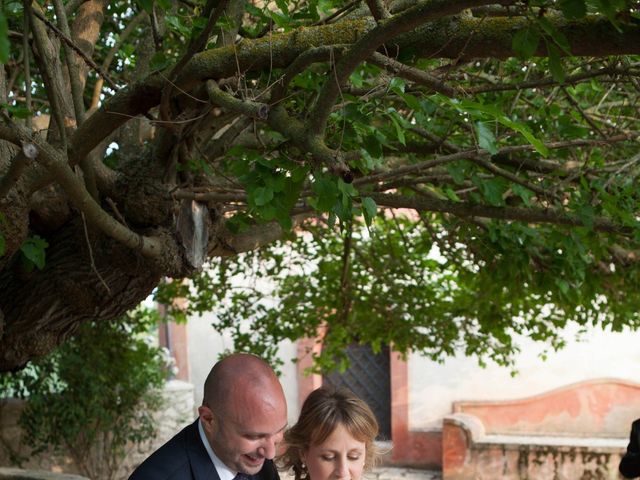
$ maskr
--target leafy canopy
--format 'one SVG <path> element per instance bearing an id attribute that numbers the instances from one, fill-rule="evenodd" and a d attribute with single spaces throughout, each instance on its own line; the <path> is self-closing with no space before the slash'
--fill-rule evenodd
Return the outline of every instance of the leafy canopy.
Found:
<path id="1" fill-rule="evenodd" d="M 223 1 L 110 1 L 93 41 L 78 25 L 87 5 L 7 2 L 0 23 L 0 57 L 13 75 L 5 104 L 3 138 L 16 146 L 33 145 L 38 156 L 15 181 L 4 175 L 0 190 L 22 199 L 22 217 L 9 208 L 1 212 L 6 219 L 29 218 L 17 237 L 0 233 L 0 261 L 14 269 L 18 256 L 35 277 L 65 270 L 48 262 L 63 246 L 62 226 L 76 225 L 75 237 L 93 247 L 84 262 L 98 290 L 118 276 L 100 273 L 114 267 L 130 276 L 130 260 L 113 263 L 101 235 L 131 250 L 153 275 L 144 286 L 166 276 L 193 282 L 163 284 L 157 297 L 168 304 L 177 296 L 189 297 L 189 313 L 217 310 L 216 328 L 233 331 L 237 348 L 272 354 L 278 341 L 323 333 L 326 364 L 350 342 L 389 343 L 402 353 L 412 349 L 436 359 L 460 349 L 471 355 L 508 364 L 517 348 L 513 337 L 521 333 L 559 348 L 562 329 L 568 322 L 612 328 L 637 327 L 638 223 L 638 50 L 639 12 L 637 1 L 568 0 L 492 1 L 451 0 L 351 2 L 332 0 Z M 46 225 L 30 220 L 44 218 L 43 203 L 32 201 L 49 182 L 59 187 L 73 207 L 67 217 Z M 80 86 L 74 87 L 73 61 L 58 52 L 47 59 L 47 38 L 69 52 L 86 40 L 92 49 L 81 62 Z M 27 135 L 21 127 L 31 114 L 50 114 L 54 120 L 45 136 Z M 242 282 L 269 277 L 271 302 Z M 15 34 L 28 16 L 35 50 Z M 27 322 L 16 311 L 0 301 L 9 323 Z M 46 79 L 56 76 L 54 57 L 66 64 L 59 85 Z M 73 39 L 64 40 L 66 9 Z M 27 80 L 27 63 L 35 73 Z M 0 220 L 1 232 L 11 222 Z M 212 258 L 202 273 L 202 260 Z"/>

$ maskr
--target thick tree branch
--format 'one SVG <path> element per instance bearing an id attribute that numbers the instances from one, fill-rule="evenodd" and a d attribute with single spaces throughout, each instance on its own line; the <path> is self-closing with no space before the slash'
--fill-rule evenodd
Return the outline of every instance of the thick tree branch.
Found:
<path id="1" fill-rule="evenodd" d="M 266 104 L 247 100 L 245 101 L 238 99 L 231 95 L 221 90 L 214 80 L 210 80 L 205 83 L 210 101 L 214 104 L 234 112 L 240 114 L 253 118 L 261 120 L 266 120 L 269 113 L 269 106 Z"/>
<path id="2" fill-rule="evenodd" d="M 80 72 L 77 60 L 73 50 L 69 46 L 65 46 L 64 51 L 70 83 L 72 101 L 75 114 L 76 126 L 82 124 L 85 119 L 85 107 L 83 97 L 83 84 L 80 79 Z M 94 170 L 88 156 L 80 161 L 80 164 L 87 189 L 94 199 L 98 199 L 98 194 Z M 63 35 L 69 38 L 71 35 L 64 7 L 62 0 L 53 0 L 59 28 Z"/>
<path id="3" fill-rule="evenodd" d="M 53 117 L 57 126 L 60 141 L 66 147 L 66 128 L 72 126 L 73 122 L 72 111 L 66 101 L 64 82 L 59 58 L 57 50 L 51 43 L 42 24 L 34 21 L 34 16 L 50 24 L 39 11 L 40 7 L 35 1 L 29 7 L 30 22 L 39 54 L 38 60 L 46 87 L 46 92 L 52 109 Z M 48 134 L 51 139 L 54 130 L 50 127 Z"/>
<path id="4" fill-rule="evenodd" d="M 85 0 L 79 7 L 71 26 L 71 32 L 69 36 L 72 41 L 74 46 L 77 46 L 81 53 L 77 53 L 86 61 L 79 63 L 79 75 L 78 80 L 84 89 L 89 69 L 93 68 L 99 76 L 100 72 L 95 63 L 91 62 L 97 41 L 100 37 L 101 28 L 105 20 L 105 13 L 111 1 L 107 0 Z M 103 72 L 108 71 L 104 68 Z"/>
<path id="5" fill-rule="evenodd" d="M 349 76 L 355 69 L 362 62 L 386 42 L 427 22 L 437 20 L 447 16 L 454 15 L 467 8 L 486 4 L 501 3 L 494 0 L 432 0 L 421 2 L 415 6 L 410 8 L 386 21 L 366 34 L 363 38 L 359 40 L 336 66 L 334 76 L 324 83 L 318 99 L 311 115 L 310 131 L 317 135 L 323 135 L 327 120 L 341 89 L 346 83 Z"/>
<path id="6" fill-rule="evenodd" d="M 65 191 L 74 205 L 85 214 L 87 222 L 95 226 L 104 233 L 132 249 L 141 253 L 147 257 L 157 257 L 162 254 L 161 242 L 156 238 L 143 236 L 132 231 L 117 221 L 102 209 L 85 188 L 83 183 L 73 171 L 64 157 L 47 143 L 31 137 L 30 133 L 13 123 L 9 128 L 4 126 L 0 127 L 0 137 L 18 145 L 23 144 L 33 144 L 37 149 L 37 158 L 52 174 Z"/>
<path id="7" fill-rule="evenodd" d="M 448 86 L 439 79 L 421 70 L 403 64 L 389 57 L 376 52 L 371 57 L 370 61 L 375 64 L 392 72 L 403 78 L 427 87 L 436 92 L 441 93 L 446 96 L 452 98 L 459 96 L 464 93 L 458 89 L 452 88 Z"/>
<path id="8" fill-rule="evenodd" d="M 30 15 L 27 13 L 29 9 L 28 8 L 29 0 L 23 0 L 23 6 L 25 14 L 23 21 L 23 43 L 22 43 L 24 55 L 23 63 L 25 90 L 25 106 L 30 112 L 32 107 L 32 92 L 31 71 L 31 67 L 30 63 L 31 59 L 31 50 L 29 44 L 29 35 L 31 30 L 30 21 Z M 26 120 L 26 126 L 29 131 L 32 127 L 32 121 L 31 116 L 28 116 Z"/>
<path id="9" fill-rule="evenodd" d="M 80 125 L 84 121 L 85 115 L 85 109 L 83 99 L 83 87 L 80 81 L 78 63 L 72 49 L 68 45 L 63 48 L 69 75 L 72 98 L 75 113 L 76 125 Z M 70 30 L 62 0 L 53 0 L 59 29 L 62 34 L 70 39 Z"/>
<path id="10" fill-rule="evenodd" d="M 72 39 L 67 36 L 54 25 L 41 13 L 34 10 L 33 12 L 36 17 L 46 24 L 48 28 L 55 32 L 58 37 L 62 40 L 83 59 L 85 63 L 95 71 L 116 91 L 118 88 L 114 81 L 89 57 L 74 43 Z"/>
<path id="11" fill-rule="evenodd" d="M 390 13 L 386 8 L 382 0 L 365 0 L 370 10 L 372 15 L 377 22 L 381 20 L 386 19 L 390 17 Z"/>
<path id="12" fill-rule="evenodd" d="M 223 47 L 196 54 L 184 68 L 176 81 L 179 89 L 187 91 L 209 79 L 225 78 L 235 74 L 239 67 L 240 73 L 250 70 L 287 67 L 306 51 L 319 45 L 343 45 L 355 42 L 376 25 L 371 20 L 344 20 L 340 24 L 312 27 L 256 40 L 246 40 L 233 47 Z M 459 58 L 463 51 L 462 60 L 468 57 L 481 58 L 491 56 L 502 58 L 513 55 L 511 44 L 513 35 L 524 26 L 524 21 L 517 19 L 484 19 L 485 24 L 473 18 L 466 17 L 433 23 L 392 41 L 399 48 L 410 48 L 420 57 L 447 58 Z M 146 112 L 158 104 L 165 81 L 160 75 L 152 75 L 145 80 L 134 84 L 119 92 L 100 110 L 85 122 L 74 135 L 73 145 L 74 157 L 82 157 L 103 139 L 129 119 Z M 640 53 L 640 29 L 626 28 L 618 34 L 607 19 L 588 19 L 581 22 L 576 22 L 569 27 L 559 26 L 572 45 L 573 51 L 577 50 L 583 55 L 596 54 L 601 51 L 613 54 Z M 595 34 L 601 41 L 595 42 L 590 40 L 589 34 Z"/>
<path id="13" fill-rule="evenodd" d="M 483 93 L 508 91 L 517 90 L 526 90 L 534 88 L 556 87 L 560 84 L 551 77 L 534 80 L 512 83 L 499 83 L 465 88 L 464 91 L 467 95 L 473 95 Z M 564 80 L 563 85 L 574 85 L 591 78 L 596 78 L 604 76 L 619 76 L 633 78 L 639 74 L 630 68 L 622 68 L 615 65 L 612 65 L 595 70 L 567 76 Z"/>
<path id="14" fill-rule="evenodd" d="M 483 158 L 481 155 L 477 155 L 469 158 L 471 160 L 485 169 L 512 182 L 520 185 L 538 194 L 543 199 L 550 197 L 554 197 L 552 193 L 545 189 L 529 182 L 514 174 L 497 166 Z"/>
<path id="15" fill-rule="evenodd" d="M 218 243 L 213 244 L 209 252 L 209 256 L 233 256 L 244 252 L 251 251 L 280 239 L 286 233 L 277 222 L 271 222 L 267 224 L 253 226 L 239 234 L 234 234 L 224 228 L 218 235 Z M 310 217 L 307 213 L 293 216 L 293 226 L 298 225 Z"/>
<path id="16" fill-rule="evenodd" d="M 271 92 L 271 102 L 274 104 L 279 102 L 284 96 L 289 84 L 295 76 L 303 72 L 309 65 L 319 62 L 326 62 L 331 60 L 340 58 L 349 46 L 333 45 L 328 46 L 322 46 L 310 49 L 305 51 L 294 60 L 286 69 L 283 75 L 274 85 Z"/>
<path id="17" fill-rule="evenodd" d="M 31 144 L 23 144 L 22 147 L 18 153 L 13 159 L 9 168 L 5 175 L 0 178 L 0 200 L 2 200 L 9 192 L 13 186 L 17 184 L 25 169 L 31 161 L 33 161 L 35 157 L 34 151 L 35 147 L 31 148 Z"/>
<path id="18" fill-rule="evenodd" d="M 142 11 L 135 16 L 118 36 L 118 38 L 115 44 L 106 56 L 101 66 L 102 72 L 107 72 L 116 54 L 121 48 L 125 41 L 144 19 L 149 17 L 146 12 Z M 104 78 L 102 76 L 98 76 L 94 86 L 92 99 L 90 108 L 95 110 L 98 106 L 100 101 L 100 96 L 104 82 Z"/>
<path id="19" fill-rule="evenodd" d="M 477 150 L 468 150 L 448 155 L 439 156 L 434 159 L 414 164 L 397 167 L 389 171 L 376 173 L 356 179 L 353 185 L 361 185 L 382 182 L 393 178 L 405 176 L 410 174 L 417 173 L 454 161 L 469 158 L 477 155 Z"/>
<path id="20" fill-rule="evenodd" d="M 210 162 L 223 155 L 230 147 L 238 136 L 248 128 L 253 122 L 251 118 L 242 117 L 235 120 L 219 137 L 212 140 L 207 144 L 202 155 Z"/>
<path id="21" fill-rule="evenodd" d="M 206 3 L 205 13 L 208 17 L 207 24 L 204 29 L 196 39 L 190 42 L 186 52 L 171 70 L 168 76 L 169 83 L 163 90 L 161 97 L 160 113 L 160 117 L 166 121 L 170 120 L 169 109 L 169 100 L 172 94 L 174 87 L 173 82 L 176 78 L 182 69 L 193 56 L 196 53 L 201 51 L 205 47 L 215 25 L 229 2 L 229 0 L 211 0 Z"/>
<path id="22" fill-rule="evenodd" d="M 411 32 L 394 38 L 392 43 L 400 48 L 410 48 L 419 58 L 446 58 L 455 59 L 459 62 L 465 62 L 480 58 L 505 59 L 514 56 L 512 45 L 513 36 L 520 30 L 527 27 L 528 21 L 521 17 L 485 18 L 481 19 L 466 16 L 448 19 L 423 25 Z M 587 17 L 579 21 L 567 23 L 554 18 L 548 20 L 568 39 L 572 56 L 603 57 L 614 55 L 637 54 L 640 50 L 640 28 L 634 25 L 621 25 L 618 32 L 607 19 L 600 17 Z M 533 56 L 547 57 L 547 53 L 543 41 Z M 560 50 L 560 55 L 566 54 Z M 593 38 L 599 39 L 594 43 Z"/>
<path id="23" fill-rule="evenodd" d="M 317 166 L 325 166 L 334 174 L 339 176 L 347 183 L 353 182 L 353 175 L 343 158 L 341 152 L 332 150 L 326 146 L 322 138 L 309 132 L 304 124 L 290 116 L 283 107 L 278 106 L 270 110 L 268 120 L 269 125 L 275 130 L 281 133 L 305 152 L 309 152 L 314 160 L 317 162 Z"/>
<path id="24" fill-rule="evenodd" d="M 510 207 L 499 207 L 459 202 L 446 201 L 429 197 L 406 197 L 383 193 L 373 193 L 368 194 L 379 205 L 394 208 L 407 208 L 419 211 L 427 211 L 449 213 L 462 218 L 475 217 L 520 221 L 531 223 L 545 223 L 570 226 L 592 227 L 595 231 L 627 235 L 632 233 L 630 228 L 615 223 L 605 218 L 594 218 L 592 225 L 587 225 L 584 220 L 576 215 L 557 210 Z"/>

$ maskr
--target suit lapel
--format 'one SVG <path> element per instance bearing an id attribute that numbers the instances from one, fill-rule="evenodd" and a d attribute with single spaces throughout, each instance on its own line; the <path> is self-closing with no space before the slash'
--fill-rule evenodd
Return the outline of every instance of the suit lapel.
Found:
<path id="1" fill-rule="evenodd" d="M 188 428 L 190 430 L 186 436 L 186 449 L 191 469 L 193 480 L 220 480 L 217 472 L 201 440 L 198 428 L 199 418 Z"/>

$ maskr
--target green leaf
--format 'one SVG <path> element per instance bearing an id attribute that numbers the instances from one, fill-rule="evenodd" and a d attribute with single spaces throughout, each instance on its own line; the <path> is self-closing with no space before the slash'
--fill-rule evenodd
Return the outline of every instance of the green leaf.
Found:
<path id="1" fill-rule="evenodd" d="M 595 212 L 594 208 L 590 205 L 583 205 L 577 209 L 576 213 L 585 226 L 592 229 L 594 222 Z"/>
<path id="2" fill-rule="evenodd" d="M 560 278 L 557 278 L 555 282 L 561 293 L 566 296 L 569 292 L 570 291 L 570 287 L 569 283 L 565 280 Z"/>
<path id="3" fill-rule="evenodd" d="M 368 197 L 364 197 L 362 200 L 362 210 L 366 225 L 370 226 L 373 218 L 375 218 L 377 211 L 377 206 L 375 202 L 372 198 Z"/>
<path id="4" fill-rule="evenodd" d="M 395 129 L 397 138 L 399 142 L 403 145 L 407 144 L 406 143 L 405 136 L 405 130 L 396 117 L 397 116 L 393 114 L 388 117 L 390 118 Z"/>
<path id="5" fill-rule="evenodd" d="M 536 194 L 530 190 L 519 184 L 515 184 L 511 187 L 514 194 L 518 195 L 526 206 L 531 206 L 531 198 Z"/>
<path id="6" fill-rule="evenodd" d="M 151 69 L 155 71 L 167 69 L 166 68 L 170 65 L 172 61 L 164 52 L 158 50 L 152 57 L 149 64 Z"/>
<path id="7" fill-rule="evenodd" d="M 13 118 L 24 119 L 29 117 L 33 115 L 32 111 L 27 108 L 28 107 L 17 105 L 10 105 L 6 107 L 7 111 Z"/>
<path id="8" fill-rule="evenodd" d="M 398 77 L 394 77 L 390 82 L 389 85 L 389 89 L 395 93 L 399 95 L 404 94 L 405 90 L 406 83 L 403 79 Z"/>
<path id="9" fill-rule="evenodd" d="M 459 202 L 461 201 L 459 197 L 456 193 L 455 191 L 454 191 L 450 188 L 445 188 L 443 191 L 446 196 L 451 200 L 455 202 Z"/>
<path id="10" fill-rule="evenodd" d="M 571 55 L 570 44 L 568 40 L 564 34 L 560 31 L 547 19 L 547 18 L 543 17 L 538 19 L 538 23 L 556 45 L 562 49 L 566 54 Z"/>
<path id="11" fill-rule="evenodd" d="M 527 59 L 533 56 L 537 50 L 540 40 L 540 34 L 534 26 L 530 25 L 518 31 L 514 36 L 512 42 L 512 49 L 521 59 Z"/>
<path id="12" fill-rule="evenodd" d="M 453 162 L 447 164 L 446 168 L 448 172 L 451 176 L 457 185 L 462 185 L 466 177 L 466 165 L 462 162 Z"/>
<path id="13" fill-rule="evenodd" d="M 21 251 L 26 258 L 39 269 L 43 269 L 45 265 L 45 251 L 49 244 L 45 240 L 35 234 L 34 236 L 27 238 L 20 248 Z"/>
<path id="14" fill-rule="evenodd" d="M 586 4 L 584 0 L 559 0 L 559 5 L 558 6 L 563 13 L 566 18 L 570 20 L 576 20 L 585 17 L 587 13 L 587 8 Z"/>
<path id="15" fill-rule="evenodd" d="M 504 125 L 509 127 L 518 132 L 522 134 L 529 143 L 535 148 L 537 152 L 546 157 L 549 153 L 548 148 L 544 144 L 544 143 L 534 136 L 531 132 L 526 125 L 511 120 L 506 117 L 499 117 L 497 120 Z"/>
<path id="16" fill-rule="evenodd" d="M 621 32 L 621 30 L 617 18 L 617 14 L 625 8 L 625 0 L 588 0 L 588 3 L 595 7 L 599 11 L 605 14 L 611 23 L 617 30 Z"/>
<path id="17" fill-rule="evenodd" d="M 284 0 L 276 0 L 276 4 L 280 9 L 283 13 L 283 14 L 288 16 L 289 13 L 288 6 L 287 2 Z"/>
<path id="18" fill-rule="evenodd" d="M 473 183 L 479 188 L 482 193 L 484 198 L 493 206 L 504 206 L 505 202 L 503 196 L 507 189 L 505 182 L 501 179 L 492 179 L 484 180 L 477 176 L 473 176 L 472 179 Z"/>
<path id="19" fill-rule="evenodd" d="M 139 6 L 145 11 L 149 14 L 151 15 L 153 10 L 153 0 L 136 0 Z"/>
<path id="20" fill-rule="evenodd" d="M 564 83 L 565 79 L 565 74 L 563 66 L 561 61 L 559 49 L 552 43 L 548 42 L 547 44 L 547 48 L 549 56 L 549 67 L 553 77 L 560 84 Z"/>
<path id="21" fill-rule="evenodd" d="M 407 106 L 413 110 L 418 111 L 422 110 L 422 105 L 420 102 L 414 95 L 406 93 L 402 93 L 404 94 L 399 95 L 405 102 Z"/>
<path id="22" fill-rule="evenodd" d="M 246 10 L 249 14 L 263 18 L 265 16 L 264 15 L 263 11 L 249 2 L 244 2 L 245 4 L 244 3 L 245 12 Z"/>
<path id="23" fill-rule="evenodd" d="M 288 16 L 286 16 L 280 13 L 272 11 L 269 11 L 268 13 L 270 17 L 275 23 L 278 27 L 288 29 L 289 27 L 289 20 Z"/>
<path id="24" fill-rule="evenodd" d="M 353 183 L 348 183 L 344 182 L 341 178 L 339 178 L 337 184 L 339 191 L 340 191 L 345 195 L 349 197 L 353 197 L 357 196 L 358 192 Z"/>
<path id="25" fill-rule="evenodd" d="M 338 199 L 339 193 L 337 184 L 335 180 L 319 176 L 318 176 L 312 186 L 313 191 L 316 193 L 317 197 L 310 199 L 310 204 L 316 209 L 320 211 L 329 211 Z"/>
<path id="26" fill-rule="evenodd" d="M 172 30 L 186 37 L 191 37 L 191 28 L 183 22 L 183 18 L 179 16 L 175 15 L 165 15 L 165 22 L 169 27 Z"/>
<path id="27" fill-rule="evenodd" d="M 278 210 L 276 213 L 275 217 L 278 222 L 284 231 L 290 231 L 293 225 L 292 220 L 288 212 L 282 210 Z"/>
<path id="28" fill-rule="evenodd" d="M 259 206 L 263 206 L 267 204 L 272 200 L 274 196 L 274 192 L 271 188 L 267 187 L 258 187 L 252 192 L 252 196 L 256 205 Z"/>
<path id="29" fill-rule="evenodd" d="M 496 144 L 496 140 L 492 132 L 487 127 L 485 123 L 481 122 L 476 122 L 476 131 L 480 148 L 482 148 L 488 151 L 493 155 L 497 153 L 498 149 Z"/>
<path id="30" fill-rule="evenodd" d="M 487 105 L 469 100 L 456 100 L 442 99 L 455 107 L 463 111 L 477 116 L 474 111 L 481 112 L 489 115 L 502 124 L 522 134 L 539 153 L 544 156 L 548 156 L 548 149 L 543 142 L 538 139 L 534 136 L 526 125 L 511 119 L 506 116 L 493 105 Z"/>
<path id="31" fill-rule="evenodd" d="M 8 62 L 10 54 L 10 44 L 8 36 L 9 30 L 8 26 L 8 22 L 3 9 L 0 8 L 0 64 L 5 64 Z"/>
<path id="32" fill-rule="evenodd" d="M 3 256 L 6 250 L 6 242 L 4 237 L 0 232 L 0 257 Z"/>
<path id="33" fill-rule="evenodd" d="M 170 0 L 156 0 L 158 6 L 164 11 L 168 11 L 171 9 L 172 5 L 172 1 Z"/>

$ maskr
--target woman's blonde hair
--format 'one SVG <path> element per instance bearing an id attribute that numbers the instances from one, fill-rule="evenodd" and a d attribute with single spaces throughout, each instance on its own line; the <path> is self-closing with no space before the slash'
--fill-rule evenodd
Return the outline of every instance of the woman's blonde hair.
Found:
<path id="1" fill-rule="evenodd" d="M 293 469 L 295 480 L 303 480 L 308 478 L 308 473 L 301 459 L 302 454 L 312 445 L 320 444 L 328 438 L 338 425 L 342 425 L 354 439 L 364 443 L 366 447 L 364 469 L 369 471 L 377 461 L 378 452 L 374 442 L 379 430 L 377 421 L 373 413 L 367 404 L 348 389 L 328 387 L 324 386 L 311 392 L 303 404 L 299 418 L 296 424 L 285 432 L 284 441 L 286 450 L 279 456 L 278 463 L 285 470 Z"/>

